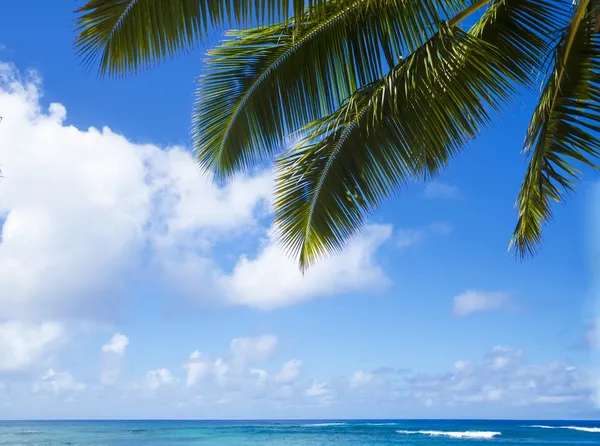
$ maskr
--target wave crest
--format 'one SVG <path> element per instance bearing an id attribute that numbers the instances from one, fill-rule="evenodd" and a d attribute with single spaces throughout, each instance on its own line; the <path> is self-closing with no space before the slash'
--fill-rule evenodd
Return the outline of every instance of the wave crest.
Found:
<path id="1" fill-rule="evenodd" d="M 416 434 L 432 436 L 443 436 L 453 438 L 490 439 L 497 436 L 501 435 L 501 432 L 489 431 L 446 431 L 424 430 L 413 431 L 405 430 L 398 430 L 397 433 L 404 434 Z"/>
<path id="2" fill-rule="evenodd" d="M 600 427 L 592 427 L 570 426 L 555 426 L 537 425 L 534 425 L 530 426 L 526 426 L 531 428 L 552 429 L 565 429 L 585 432 L 592 433 L 600 433 Z"/>

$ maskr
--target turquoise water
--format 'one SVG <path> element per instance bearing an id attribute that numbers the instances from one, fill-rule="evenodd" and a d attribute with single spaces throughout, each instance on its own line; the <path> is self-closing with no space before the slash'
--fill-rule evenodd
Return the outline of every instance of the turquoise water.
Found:
<path id="1" fill-rule="evenodd" d="M 56 446 L 60 445 L 99 446 L 129 445 L 133 446 L 232 445 L 282 445 L 286 446 L 337 445 L 500 445 L 504 446 L 519 445 L 600 445 L 600 422 L 566 421 L 561 422 L 493 421 L 402 421 L 374 420 L 370 421 L 139 421 L 38 421 L 0 422 L 0 445 Z"/>

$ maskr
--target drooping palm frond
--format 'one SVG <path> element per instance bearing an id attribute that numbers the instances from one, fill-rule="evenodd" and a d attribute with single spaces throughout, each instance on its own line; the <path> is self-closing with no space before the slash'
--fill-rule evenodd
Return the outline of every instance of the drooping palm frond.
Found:
<path id="1" fill-rule="evenodd" d="M 304 269 L 324 254 L 339 251 L 363 224 L 365 217 L 385 198 L 403 184 L 434 174 L 448 162 L 468 140 L 475 136 L 488 121 L 487 107 L 498 108 L 512 92 L 508 78 L 497 69 L 502 65 L 502 55 L 492 46 L 458 28 L 443 25 L 437 34 L 393 69 L 384 79 L 357 92 L 340 110 L 316 122 L 309 129 L 311 135 L 279 160 L 276 188 L 275 215 L 279 238 L 287 251 L 294 256 L 299 256 L 300 265 Z"/>
<path id="2" fill-rule="evenodd" d="M 208 52 L 207 71 L 200 79 L 193 126 L 194 146 L 200 165 L 216 172 L 218 177 L 224 177 L 240 169 L 244 169 L 281 148 L 282 140 L 292 131 L 335 110 L 357 89 L 380 78 L 388 67 L 397 64 L 403 53 L 418 47 L 434 32 L 439 21 L 452 15 L 465 5 L 464 0 L 355 0 L 345 6 L 337 0 L 331 0 L 319 17 L 308 12 L 299 26 L 289 21 L 269 28 L 260 28 L 230 33 L 235 38 Z"/>
<path id="3" fill-rule="evenodd" d="M 517 199 L 519 218 L 510 244 L 521 257 L 535 252 L 539 246 L 543 226 L 552 217 L 551 202 L 562 202 L 568 192 L 572 191 L 581 174 L 574 164 L 579 163 L 598 169 L 599 165 L 596 160 L 600 155 L 600 35 L 594 33 L 595 16 L 588 1 L 581 0 L 569 27 L 565 31 L 556 48 L 553 71 L 546 84 L 528 130 L 524 151 L 531 159 Z"/>
<path id="4" fill-rule="evenodd" d="M 533 82 L 547 60 L 551 46 L 552 38 L 568 23 L 569 13 L 569 4 L 561 1 L 551 0 L 495 0 L 469 32 L 479 38 L 494 45 L 505 56 L 503 60 L 506 65 L 502 68 L 519 84 L 529 85 Z"/>
<path id="5" fill-rule="evenodd" d="M 78 10 L 76 48 L 86 63 L 93 64 L 99 59 L 100 73 L 112 75 L 138 71 L 193 46 L 196 41 L 206 36 L 209 30 L 225 25 L 236 23 L 248 26 L 253 20 L 259 23 L 271 24 L 287 19 L 291 13 L 297 17 L 301 17 L 306 7 L 316 15 L 320 15 L 328 0 L 124 0 L 90 0 Z"/>

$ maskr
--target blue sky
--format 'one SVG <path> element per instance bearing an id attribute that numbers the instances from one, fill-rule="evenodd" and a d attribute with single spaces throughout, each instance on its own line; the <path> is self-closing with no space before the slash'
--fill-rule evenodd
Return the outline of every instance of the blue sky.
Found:
<path id="1" fill-rule="evenodd" d="M 599 271 L 593 256 L 600 247 L 592 218 L 599 212 L 598 177 L 590 172 L 567 205 L 558 207 L 539 256 L 521 263 L 506 251 L 516 217 L 513 205 L 527 160 L 519 154 L 532 105 L 530 92 L 467 149 L 441 177 L 427 187 L 415 186 L 385 204 L 343 254 L 320 263 L 303 278 L 276 248 L 270 235 L 268 205 L 273 178 L 267 169 L 218 189 L 198 173 L 187 147 L 195 76 L 202 70 L 201 53 L 219 38 L 215 36 L 195 51 L 135 77 L 102 80 L 84 70 L 72 49 L 74 2 L 57 4 L 14 2 L 0 15 L 0 159 L 5 178 L 0 182 L 0 316 L 0 418 L 283 418 L 403 417 L 598 418 L 600 401 L 597 353 L 600 325 L 596 305 Z"/>

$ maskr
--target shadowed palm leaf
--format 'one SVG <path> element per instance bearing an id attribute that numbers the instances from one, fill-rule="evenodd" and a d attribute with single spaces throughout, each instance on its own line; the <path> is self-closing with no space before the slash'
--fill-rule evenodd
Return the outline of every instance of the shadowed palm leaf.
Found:
<path id="1" fill-rule="evenodd" d="M 540 243 L 543 224 L 552 217 L 551 202 L 563 202 L 565 193 L 573 190 L 574 180 L 579 179 L 580 173 L 573 163 L 586 164 L 598 170 L 598 165 L 595 161 L 600 155 L 600 141 L 598 137 L 600 129 L 600 36 L 594 33 L 595 16 L 590 8 L 582 7 L 579 12 L 582 16 L 581 20 L 576 16 L 559 41 L 555 54 L 552 73 L 547 82 L 529 127 L 524 150 L 531 158 L 518 198 L 519 218 L 512 241 L 521 255 L 534 252 Z"/>
<path id="2" fill-rule="evenodd" d="M 200 164 L 224 177 L 240 169 L 246 169 L 281 148 L 284 139 L 289 133 L 322 116 L 333 112 L 358 88 L 381 78 L 387 66 L 395 66 L 405 51 L 419 46 L 427 37 L 427 26 L 457 12 L 463 4 L 462 0 L 418 2 L 395 0 L 356 0 L 343 7 L 336 1 L 332 1 L 320 18 L 308 13 L 297 27 L 292 20 L 278 26 L 229 33 L 234 38 L 208 53 L 207 72 L 201 77 L 194 117 L 194 145 Z"/>
<path id="3" fill-rule="evenodd" d="M 299 256 L 301 268 L 305 268 L 325 253 L 339 250 L 362 225 L 365 216 L 397 187 L 415 180 L 425 178 L 438 172 L 489 120 L 485 104 L 497 109 L 511 90 L 508 80 L 498 70 L 503 58 L 495 48 L 457 28 L 442 28 L 436 35 L 397 66 L 381 81 L 358 92 L 337 112 L 312 124 L 308 130 L 310 135 L 280 160 L 276 191 L 275 212 L 282 242 L 291 255 Z"/>
<path id="4" fill-rule="evenodd" d="M 210 30 L 216 27 L 235 23 L 250 24 L 252 20 L 271 24 L 286 18 L 291 10 L 298 17 L 302 17 L 306 4 L 315 16 L 320 16 L 322 9 L 326 4 L 326 0 L 233 0 L 90 0 L 78 10 L 76 48 L 86 63 L 94 63 L 99 59 L 100 73 L 113 75 L 136 71 L 147 67 L 190 47 L 198 40 L 206 36 Z"/>

